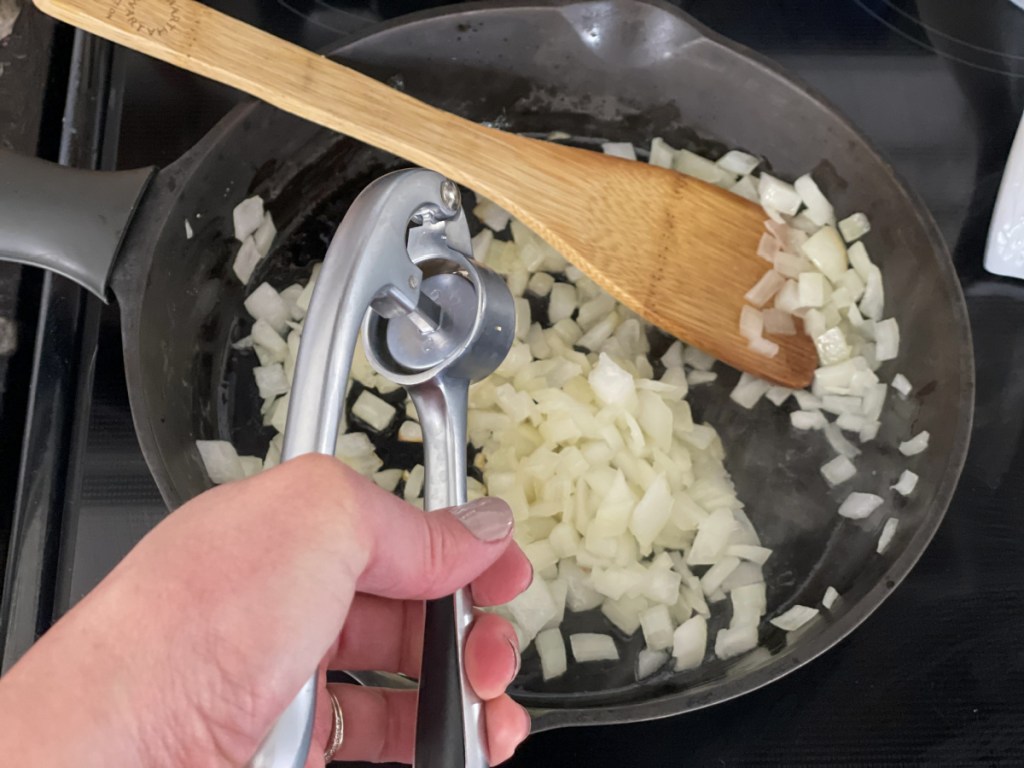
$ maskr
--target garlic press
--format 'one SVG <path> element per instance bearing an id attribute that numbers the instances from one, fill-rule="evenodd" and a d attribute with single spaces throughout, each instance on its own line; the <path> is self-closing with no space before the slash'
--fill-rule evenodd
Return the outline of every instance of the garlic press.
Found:
<path id="1" fill-rule="evenodd" d="M 293 381 L 282 454 L 283 461 L 311 452 L 333 455 L 342 419 L 354 349 L 361 332 L 368 361 L 383 375 L 406 388 L 416 408 L 424 437 L 424 514 L 466 502 L 468 384 L 487 376 L 501 363 L 511 346 L 515 330 L 514 300 L 501 277 L 473 261 L 470 236 L 457 185 L 433 171 L 416 169 L 393 172 L 371 183 L 353 203 L 329 245 L 307 313 Z M 462 653 L 473 616 L 470 592 L 464 588 L 452 596 L 427 602 L 414 764 L 419 768 L 487 768 L 482 707 L 465 678 Z M 253 768 L 304 768 L 310 747 L 319 681 L 315 671 L 269 732 L 250 764 Z"/>

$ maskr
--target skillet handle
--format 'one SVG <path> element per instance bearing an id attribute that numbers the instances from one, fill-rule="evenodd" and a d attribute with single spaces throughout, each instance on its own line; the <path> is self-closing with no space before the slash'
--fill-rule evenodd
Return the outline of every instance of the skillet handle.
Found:
<path id="1" fill-rule="evenodd" d="M 89 171 L 74 169 L 0 149 L 0 259 L 44 268 L 67 277 L 106 301 L 106 286 L 117 254 L 132 217 L 154 173 L 153 168 L 116 172 Z"/>

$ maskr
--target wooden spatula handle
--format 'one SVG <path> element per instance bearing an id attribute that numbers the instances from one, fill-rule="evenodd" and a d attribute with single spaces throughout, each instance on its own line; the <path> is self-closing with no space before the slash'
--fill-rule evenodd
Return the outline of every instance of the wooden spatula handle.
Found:
<path id="1" fill-rule="evenodd" d="M 693 178 L 671 171 L 490 129 L 436 109 L 343 66 L 189 0 L 35 0 L 43 11 L 95 34 L 247 92 L 286 111 L 348 135 L 444 175 L 499 204 L 554 247 L 604 289 L 658 327 L 706 351 L 725 362 L 787 386 L 800 387 L 809 384 L 818 357 L 811 342 L 805 335 L 777 337 L 781 352 L 771 360 L 752 351 L 737 330 L 745 293 L 763 274 L 767 266 L 756 255 L 764 217 L 760 207 Z"/>
<path id="2" fill-rule="evenodd" d="M 36 5 L 49 15 L 112 41 L 238 89 L 287 111 L 368 143 L 476 189 L 479 178 L 513 164 L 515 152 L 509 149 L 508 136 L 432 107 L 346 67 L 248 25 L 191 0 L 36 0 Z"/>

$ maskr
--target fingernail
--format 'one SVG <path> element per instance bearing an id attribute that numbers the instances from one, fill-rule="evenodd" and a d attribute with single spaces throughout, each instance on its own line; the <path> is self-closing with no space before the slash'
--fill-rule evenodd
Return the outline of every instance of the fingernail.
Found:
<path id="1" fill-rule="evenodd" d="M 506 640 L 513 654 L 514 660 L 514 671 L 512 675 L 512 680 L 514 681 L 518 675 L 521 669 L 521 655 L 516 640 L 511 637 L 506 637 Z"/>
<path id="2" fill-rule="evenodd" d="M 503 539 L 509 535 L 513 526 L 513 517 L 510 507 L 501 499 L 490 497 L 483 497 L 460 507 L 452 508 L 451 514 L 458 520 L 478 539 L 485 542 L 495 542 Z"/>

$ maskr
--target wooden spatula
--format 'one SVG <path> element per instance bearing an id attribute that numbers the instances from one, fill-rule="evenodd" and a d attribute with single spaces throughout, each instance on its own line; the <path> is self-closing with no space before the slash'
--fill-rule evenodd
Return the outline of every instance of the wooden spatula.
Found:
<path id="1" fill-rule="evenodd" d="M 737 327 L 744 294 L 760 278 L 767 265 L 756 254 L 765 216 L 758 206 L 720 189 L 672 171 L 486 128 L 429 106 L 372 79 L 189 0 L 35 0 L 42 11 L 102 37 L 241 90 L 296 115 L 348 135 L 443 174 L 496 202 L 533 229 L 602 287 L 654 325 L 738 368 L 786 386 L 803 387 L 809 383 L 818 358 L 809 339 L 803 335 L 774 337 L 781 349 L 774 359 L 752 352 Z"/>

